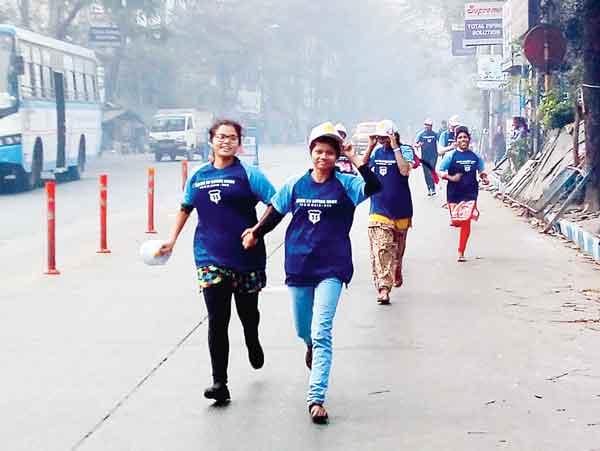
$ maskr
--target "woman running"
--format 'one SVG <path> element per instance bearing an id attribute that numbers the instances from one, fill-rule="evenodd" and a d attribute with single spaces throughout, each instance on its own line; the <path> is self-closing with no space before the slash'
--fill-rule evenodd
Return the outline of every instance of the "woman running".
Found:
<path id="1" fill-rule="evenodd" d="M 243 236 L 244 247 L 249 248 L 277 225 L 289 211 L 293 216 L 286 232 L 285 245 L 285 261 L 286 281 L 292 297 L 292 309 L 297 334 L 306 344 L 305 364 L 311 370 L 307 400 L 309 413 L 314 423 L 326 423 L 328 415 L 324 407 L 332 359 L 332 326 L 343 284 L 349 284 L 353 271 L 351 246 L 349 234 L 356 206 L 381 188 L 376 177 L 354 152 L 351 145 L 342 146 L 343 140 L 331 123 L 324 123 L 312 130 L 309 141 L 310 154 L 313 164 L 311 169 L 289 180 L 272 199 L 272 204 L 256 226 L 246 231 Z M 362 177 L 343 174 L 335 170 L 335 162 L 342 153 L 356 166 Z"/>
<path id="2" fill-rule="evenodd" d="M 263 367 L 264 357 L 258 334 L 259 315 L 258 304 L 258 294 L 266 283 L 265 267 L 266 259 L 264 242 L 261 238 L 252 250 L 244 250 L 239 239 L 242 232 L 256 223 L 257 219 L 255 207 L 259 201 L 269 205 L 275 189 L 261 171 L 240 161 L 236 156 L 240 148 L 242 129 L 238 123 L 228 120 L 219 120 L 211 126 L 209 133 L 214 161 L 203 165 L 187 180 L 183 201 L 168 242 L 163 245 L 160 252 L 164 254 L 171 252 L 192 210 L 196 209 L 198 217 L 194 238 L 194 254 L 199 284 L 203 293 L 208 313 L 208 341 L 212 367 L 213 385 L 206 389 L 203 396 L 221 402 L 231 399 L 227 383 L 227 372 L 229 351 L 228 328 L 231 312 L 231 299 L 233 295 L 239 317 L 242 322 L 249 360 L 254 369 Z"/>
<path id="3" fill-rule="evenodd" d="M 393 287 L 400 287 L 403 283 L 402 266 L 408 230 L 412 224 L 413 209 L 411 193 L 408 178 L 414 156 L 411 147 L 400 143 L 400 137 L 396 126 L 391 120 L 384 120 L 377 124 L 375 135 L 370 137 L 367 150 L 363 156 L 363 162 L 370 165 L 382 185 L 382 191 L 372 197 L 368 228 L 371 256 L 373 281 L 378 292 L 377 303 L 386 305 L 390 303 L 389 295 Z"/>
<path id="4" fill-rule="evenodd" d="M 489 183 L 487 175 L 484 171 L 484 160 L 469 148 L 471 137 L 467 127 L 460 126 L 455 129 L 456 143 L 457 149 L 447 153 L 440 164 L 441 178 L 448 180 L 447 195 L 447 203 L 451 219 L 451 225 L 460 228 L 460 235 L 458 251 L 458 262 L 466 262 L 464 255 L 471 228 L 471 220 L 478 220 L 479 212 L 477 208 L 478 188 L 477 171 L 484 185 Z"/>

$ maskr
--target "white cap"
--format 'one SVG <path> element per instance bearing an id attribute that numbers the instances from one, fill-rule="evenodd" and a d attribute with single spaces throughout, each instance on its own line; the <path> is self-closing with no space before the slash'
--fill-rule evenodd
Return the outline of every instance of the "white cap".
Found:
<path id="1" fill-rule="evenodd" d="M 153 266 L 156 265 L 165 265 L 169 258 L 171 254 L 160 255 L 158 252 L 160 248 L 164 243 L 164 241 L 156 240 L 150 240 L 143 243 L 140 247 L 140 255 L 145 264 Z"/>
<path id="2" fill-rule="evenodd" d="M 448 121 L 448 125 L 453 126 L 458 126 L 459 124 L 459 119 L 458 115 L 454 115 L 450 117 Z"/>
<path id="3" fill-rule="evenodd" d="M 348 133 L 345 127 L 342 123 L 337 123 L 335 126 L 336 131 L 339 133 L 344 133 L 347 137 Z"/>
<path id="4" fill-rule="evenodd" d="M 376 127 L 374 135 L 379 136 L 386 137 L 398 131 L 398 129 L 392 120 L 382 120 L 376 124 Z"/>
<path id="5" fill-rule="evenodd" d="M 323 137 L 329 137 L 334 139 L 340 143 L 343 143 L 343 140 L 334 126 L 331 122 L 325 122 L 313 128 L 310 134 L 309 141 L 309 147 L 317 139 Z"/>
<path id="6" fill-rule="evenodd" d="M 424 121 L 424 125 L 433 125 L 433 123 L 432 119 L 428 118 L 427 117 Z"/>

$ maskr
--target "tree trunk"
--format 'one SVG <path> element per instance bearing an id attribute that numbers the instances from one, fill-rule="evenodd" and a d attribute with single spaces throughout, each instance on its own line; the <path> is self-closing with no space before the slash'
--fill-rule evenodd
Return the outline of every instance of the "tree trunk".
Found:
<path id="1" fill-rule="evenodd" d="M 584 20 L 583 51 L 584 67 L 583 86 L 584 102 L 586 113 L 586 157 L 588 170 L 591 171 L 591 179 L 588 187 L 586 199 L 594 209 L 600 209 L 600 39 L 600 2 L 596 0 L 584 0 L 584 6 L 583 10 Z"/>

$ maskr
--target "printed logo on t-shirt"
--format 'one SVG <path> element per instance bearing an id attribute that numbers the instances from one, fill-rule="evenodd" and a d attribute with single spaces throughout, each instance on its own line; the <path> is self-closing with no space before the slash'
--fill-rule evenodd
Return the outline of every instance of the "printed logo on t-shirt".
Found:
<path id="1" fill-rule="evenodd" d="M 469 165 L 465 165 L 464 168 L 465 172 L 470 172 L 471 168 L 471 166 Z"/>
<path id="2" fill-rule="evenodd" d="M 431 143 L 433 139 L 431 138 L 427 138 L 427 142 L 430 143 Z"/>
<path id="3" fill-rule="evenodd" d="M 381 176 L 385 176 L 387 173 L 387 167 L 383 166 L 379 167 L 379 172 Z"/>
<path id="4" fill-rule="evenodd" d="M 217 190 L 212 190 L 208 191 L 209 197 L 212 202 L 218 205 L 218 204 L 221 200 L 221 190 L 215 189 Z"/>
<path id="5" fill-rule="evenodd" d="M 308 217 L 309 221 L 313 224 L 315 224 L 319 222 L 321 217 L 321 210 L 308 210 Z"/>

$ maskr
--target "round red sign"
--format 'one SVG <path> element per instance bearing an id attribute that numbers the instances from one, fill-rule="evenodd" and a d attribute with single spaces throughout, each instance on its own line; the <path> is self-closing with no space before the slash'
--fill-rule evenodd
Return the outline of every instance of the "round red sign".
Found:
<path id="1" fill-rule="evenodd" d="M 527 32 L 524 42 L 524 49 L 525 55 L 529 62 L 537 68 L 541 70 L 549 69 L 547 70 L 557 69 L 562 62 L 566 52 L 567 42 L 560 28 L 553 25 L 546 24 L 542 24 L 534 27 Z"/>

